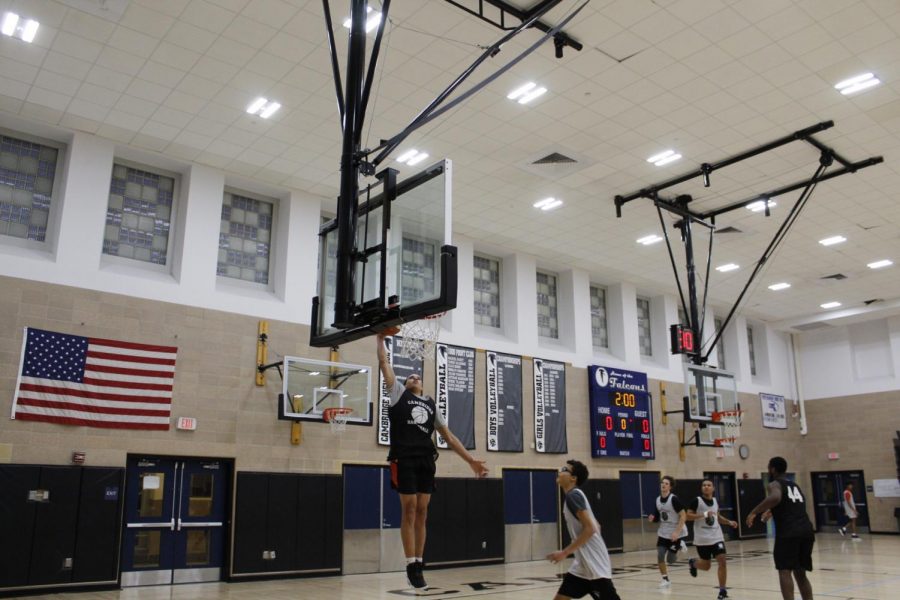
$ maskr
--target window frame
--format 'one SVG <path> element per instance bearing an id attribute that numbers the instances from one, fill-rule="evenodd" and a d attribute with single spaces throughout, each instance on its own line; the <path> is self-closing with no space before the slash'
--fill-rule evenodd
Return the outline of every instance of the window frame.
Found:
<path id="1" fill-rule="evenodd" d="M 589 282 L 589 297 L 591 314 L 590 314 L 592 334 L 591 338 L 592 342 L 592 348 L 604 350 L 609 350 L 609 330 L 608 307 L 608 287 L 597 283 Z M 597 289 L 603 291 L 603 309 L 604 313 L 603 322 L 603 328 L 605 332 L 606 341 L 606 345 L 596 345 L 593 330 L 593 306 L 592 301 L 594 297 L 592 290 Z"/>
<path id="2" fill-rule="evenodd" d="M 653 357 L 652 314 L 652 299 L 641 295 L 636 295 L 636 302 L 638 343 L 639 355 L 642 357 L 651 358 Z M 647 307 L 647 313 L 646 317 L 647 323 L 647 344 L 649 348 L 649 354 L 644 354 L 643 350 L 643 346 L 641 338 L 641 316 L 640 303 L 645 300 Z"/>
<path id="3" fill-rule="evenodd" d="M 141 269 L 152 272 L 172 274 L 173 270 L 175 242 L 175 230 L 177 223 L 177 215 L 181 201 L 181 184 L 182 174 L 149 164 L 121 158 L 114 153 L 106 193 L 107 201 L 107 212 L 104 216 L 104 227 L 101 242 L 101 265 L 116 266 Z M 132 258 L 124 257 L 103 252 L 103 244 L 106 238 L 106 218 L 109 208 L 109 187 L 117 164 L 128 168 L 146 171 L 158 175 L 169 177 L 173 179 L 172 205 L 170 209 L 169 228 L 166 253 L 166 264 L 159 264 Z"/>
<path id="4" fill-rule="evenodd" d="M 503 320 L 502 322 L 503 309 L 502 305 L 503 299 L 502 271 L 503 265 L 502 259 L 481 253 L 475 252 L 473 255 L 473 319 L 475 327 L 482 327 L 494 330 L 502 331 Z M 478 259 L 486 260 L 497 263 L 497 295 L 496 293 L 498 314 L 496 325 L 477 321 L 480 316 L 475 309 L 475 294 L 481 291 L 474 288 L 474 283 L 476 279 L 474 275 L 475 262 Z"/>
<path id="5" fill-rule="evenodd" d="M 758 369 L 756 363 L 756 352 L 753 331 L 753 326 L 748 323 L 746 327 L 748 348 L 748 359 L 751 376 L 756 377 L 758 374 Z"/>
<path id="6" fill-rule="evenodd" d="M 559 299 L 559 274 L 548 270 L 540 269 L 536 269 L 535 274 L 535 281 L 536 287 L 539 283 L 536 278 L 541 275 L 552 277 L 554 281 L 554 294 L 556 315 L 555 317 L 556 323 L 556 337 L 542 335 L 539 320 L 535 323 L 539 339 L 558 341 L 560 338 L 560 322 Z M 537 288 L 535 299 L 536 308 L 542 306 L 537 301 Z M 536 314 L 537 317 L 540 318 L 540 314 Z"/>
<path id="7" fill-rule="evenodd" d="M 228 286 L 236 286 L 248 289 L 274 291 L 274 285 L 273 278 L 276 259 L 274 254 L 276 235 L 275 229 L 278 217 L 279 205 L 279 199 L 225 184 L 222 191 L 222 203 L 220 207 L 220 234 L 221 232 L 221 208 L 224 204 L 225 194 L 237 195 L 257 201 L 270 203 L 272 206 L 269 251 L 267 275 L 267 283 L 262 283 L 235 278 L 225 275 L 220 275 L 216 273 L 216 283 Z M 216 272 L 218 270 L 218 253 L 219 249 L 217 237 L 216 254 Z"/>

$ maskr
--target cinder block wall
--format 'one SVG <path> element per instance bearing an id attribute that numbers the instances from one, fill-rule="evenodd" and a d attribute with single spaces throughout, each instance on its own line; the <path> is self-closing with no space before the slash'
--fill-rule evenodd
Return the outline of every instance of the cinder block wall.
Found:
<path id="1" fill-rule="evenodd" d="M 87 465 L 123 466 L 129 453 L 235 458 L 236 469 L 281 472 L 340 473 L 342 463 L 383 463 L 388 449 L 377 445 L 375 427 L 352 427 L 336 438 L 325 424 L 304 424 L 301 446 L 289 444 L 290 424 L 276 419 L 276 402 L 281 383 L 276 371 L 269 370 L 265 388 L 254 384 L 257 319 L 249 316 L 0 276 L 0 416 L 0 462 L 68 464 L 73 450 L 87 452 Z M 685 462 L 679 461 L 677 435 L 682 423 L 679 415 L 670 416 L 668 425 L 662 425 L 659 403 L 659 382 L 651 380 L 657 457 L 654 461 L 590 459 L 587 369 L 567 368 L 567 456 L 538 454 L 533 449 L 533 410 L 531 360 L 523 363 L 524 453 L 489 453 L 485 451 L 485 365 L 482 351 L 476 361 L 476 455 L 487 459 L 493 477 L 499 476 L 503 467 L 557 468 L 568 456 L 587 462 L 594 477 L 616 478 L 620 470 L 650 470 L 681 477 L 699 477 L 703 471 L 731 471 L 758 478 L 772 455 L 784 455 L 810 494 L 809 471 L 830 468 L 865 469 L 867 478 L 890 476 L 894 467 L 888 429 L 897 425 L 897 416 L 888 409 L 887 395 L 873 395 L 854 400 L 855 406 L 869 406 L 869 411 L 854 410 L 861 420 L 885 429 L 883 436 L 873 435 L 871 428 L 840 428 L 843 420 L 832 417 L 843 399 L 807 403 L 811 434 L 801 437 L 798 421 L 789 418 L 789 430 L 762 429 L 759 399 L 754 395 L 742 394 L 741 401 L 746 412 L 742 441 L 752 449 L 748 460 L 732 457 L 717 459 L 712 449 L 688 448 Z M 21 352 L 23 329 L 28 326 L 74 334 L 178 346 L 173 415 L 198 418 L 197 431 L 109 430 L 13 420 L 9 418 Z M 308 327 L 270 320 L 270 361 L 287 354 L 327 360 L 328 349 L 308 347 Z M 369 338 L 341 347 L 341 361 L 376 366 L 373 339 Z M 892 505 L 872 503 L 873 528 L 896 532 Z M 466 476 L 471 471 L 449 451 L 444 451 L 437 467 L 440 476 Z M 668 383 L 669 411 L 680 406 L 681 382 Z M 820 460 L 828 450 L 844 452 L 840 465 L 822 464 Z M 433 365 L 426 366 L 426 390 L 433 389 Z"/>

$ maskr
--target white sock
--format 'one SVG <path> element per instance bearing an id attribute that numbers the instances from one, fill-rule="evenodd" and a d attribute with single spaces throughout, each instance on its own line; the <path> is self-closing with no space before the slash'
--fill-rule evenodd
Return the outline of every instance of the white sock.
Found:
<path id="1" fill-rule="evenodd" d="M 417 562 L 422 563 L 423 561 L 422 557 L 416 557 L 413 559 Z"/>
<path id="2" fill-rule="evenodd" d="M 407 557 L 406 559 L 406 563 L 409 564 L 411 564 L 419 560 L 414 557 Z"/>

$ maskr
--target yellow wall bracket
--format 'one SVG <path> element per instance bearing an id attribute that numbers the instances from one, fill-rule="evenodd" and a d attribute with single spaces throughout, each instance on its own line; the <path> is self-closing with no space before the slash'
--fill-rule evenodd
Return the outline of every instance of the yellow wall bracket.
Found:
<path id="1" fill-rule="evenodd" d="M 259 321 L 258 326 L 257 349 L 256 362 L 257 368 L 255 378 L 255 382 L 256 386 L 265 386 L 265 375 L 264 370 L 260 368 L 266 365 L 267 359 L 268 325 L 268 321 Z"/>
<path id="2" fill-rule="evenodd" d="M 666 386 L 666 382 L 660 381 L 659 385 L 660 391 L 660 401 L 661 417 L 661 421 L 663 425 L 667 425 L 668 418 L 667 415 L 667 405 Z"/>

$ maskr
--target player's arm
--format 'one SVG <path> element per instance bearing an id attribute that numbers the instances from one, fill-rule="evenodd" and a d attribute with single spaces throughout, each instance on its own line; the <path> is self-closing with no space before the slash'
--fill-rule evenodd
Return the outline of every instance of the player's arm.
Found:
<path id="1" fill-rule="evenodd" d="M 658 508 L 651 513 L 647 515 L 648 520 L 651 522 L 655 522 L 660 520 L 660 513 L 658 509 Z"/>
<path id="2" fill-rule="evenodd" d="M 388 389 L 393 388 L 395 381 L 395 374 L 388 360 L 385 345 L 385 335 L 379 332 L 376 336 L 376 344 L 378 364 Z"/>
<path id="3" fill-rule="evenodd" d="M 738 523 L 727 518 L 718 512 L 717 517 L 719 524 L 729 526 L 733 528 L 738 528 Z"/>
<path id="4" fill-rule="evenodd" d="M 682 532 L 687 520 L 687 513 L 679 498 L 675 496 L 672 503 L 674 509 L 678 512 L 679 519 L 674 531 L 670 537 L 673 542 L 677 541 L 682 536 Z"/>
<path id="5" fill-rule="evenodd" d="M 757 515 L 765 513 L 779 504 L 782 499 L 782 494 L 781 487 L 777 481 L 773 481 L 768 484 L 768 494 L 766 498 L 750 511 L 746 518 L 746 525 L 751 528 Z"/>
<path id="6" fill-rule="evenodd" d="M 563 560 L 577 549 L 586 544 L 595 533 L 599 533 L 599 526 L 593 518 L 587 509 L 578 510 L 577 517 L 582 526 L 581 533 L 567 546 L 559 551 L 552 553 L 547 557 L 550 562 L 556 563 Z"/>
<path id="7" fill-rule="evenodd" d="M 489 473 L 484 461 L 476 460 L 467 450 L 458 439 L 450 430 L 447 426 L 436 425 L 435 428 L 438 432 L 446 441 L 451 449 L 458 455 L 468 464 L 478 478 L 484 477 Z"/>

